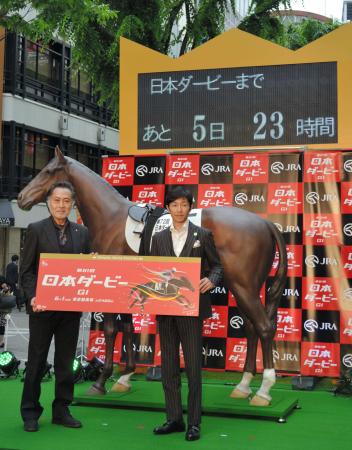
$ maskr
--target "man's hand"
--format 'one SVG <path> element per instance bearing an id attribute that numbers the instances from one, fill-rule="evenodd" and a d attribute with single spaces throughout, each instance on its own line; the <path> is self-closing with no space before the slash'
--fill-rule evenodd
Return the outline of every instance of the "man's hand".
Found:
<path id="1" fill-rule="evenodd" d="M 210 290 L 214 288 L 216 286 L 206 277 L 205 277 L 200 280 L 200 286 L 199 284 L 200 289 L 200 293 L 204 294 L 205 293 Z"/>
<path id="2" fill-rule="evenodd" d="M 42 312 L 46 310 L 46 306 L 41 305 L 37 305 L 36 302 L 36 297 L 33 297 L 31 300 L 31 305 L 33 309 L 34 312 Z"/>

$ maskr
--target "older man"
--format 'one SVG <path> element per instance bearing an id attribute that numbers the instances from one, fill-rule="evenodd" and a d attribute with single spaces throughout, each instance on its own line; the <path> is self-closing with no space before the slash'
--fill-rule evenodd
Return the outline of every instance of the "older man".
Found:
<path id="1" fill-rule="evenodd" d="M 74 203 L 75 192 L 73 186 L 68 182 L 63 181 L 53 184 L 47 194 L 47 205 L 51 216 L 41 221 L 29 224 L 24 244 L 23 255 L 20 273 L 21 283 L 26 299 L 29 316 L 29 339 L 28 356 L 21 405 L 21 413 L 24 424 L 24 430 L 30 432 L 39 431 L 38 420 L 44 410 L 39 401 L 40 395 L 40 385 L 46 364 L 49 349 L 52 338 L 55 337 L 55 354 L 54 359 L 55 381 L 55 398 L 52 404 L 52 423 L 72 428 L 80 428 L 82 425 L 80 421 L 72 417 L 68 407 L 73 397 L 73 363 L 76 351 L 81 313 L 76 312 L 48 311 L 36 303 L 36 288 L 40 253 L 90 253 L 90 248 L 87 228 L 69 221 L 68 217 Z"/>

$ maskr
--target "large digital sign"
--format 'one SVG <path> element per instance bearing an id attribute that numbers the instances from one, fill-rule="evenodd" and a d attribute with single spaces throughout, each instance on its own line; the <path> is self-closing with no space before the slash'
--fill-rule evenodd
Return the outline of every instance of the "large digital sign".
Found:
<path id="1" fill-rule="evenodd" d="M 352 24 L 346 24 L 305 46 L 294 51 L 236 29 L 230 30 L 178 58 L 172 58 L 121 37 L 120 62 L 120 155 L 142 154 L 151 155 L 175 152 L 234 150 L 296 147 L 307 149 L 349 149 L 352 145 L 351 109 L 352 101 Z"/>
<path id="2" fill-rule="evenodd" d="M 338 135 L 337 98 L 337 62 L 282 65 L 150 73 L 138 74 L 138 150 L 150 149 L 191 148 L 274 145 L 292 145 L 330 143 L 336 143 Z"/>

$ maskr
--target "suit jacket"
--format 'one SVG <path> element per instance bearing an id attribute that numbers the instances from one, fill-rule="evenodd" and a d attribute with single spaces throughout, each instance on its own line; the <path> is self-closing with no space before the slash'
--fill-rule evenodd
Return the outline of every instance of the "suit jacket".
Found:
<path id="1" fill-rule="evenodd" d="M 37 282 L 40 253 L 60 253 L 60 249 L 56 230 L 51 217 L 31 224 L 29 224 L 27 231 L 23 251 L 23 255 L 21 263 L 20 272 L 21 288 L 22 286 L 27 304 L 27 312 L 34 313 L 30 304 L 31 299 L 36 296 L 36 286 Z M 73 253 L 77 254 L 82 253 L 90 253 L 90 247 L 87 227 L 69 221 L 68 229 L 72 236 Z"/>
<path id="2" fill-rule="evenodd" d="M 188 232 L 185 244 L 181 252 L 180 257 L 201 257 L 201 278 L 208 277 L 215 286 L 221 281 L 223 274 L 223 269 L 220 262 L 218 254 L 216 250 L 212 234 L 209 230 L 195 225 L 191 222 L 189 222 Z M 171 232 L 170 227 L 160 232 L 156 233 L 153 237 L 150 255 L 154 256 L 170 256 L 176 257 L 174 252 Z M 203 319 L 212 316 L 210 293 L 200 294 L 199 313 L 199 317 Z M 194 247 L 195 241 L 199 241 L 199 246 Z"/>

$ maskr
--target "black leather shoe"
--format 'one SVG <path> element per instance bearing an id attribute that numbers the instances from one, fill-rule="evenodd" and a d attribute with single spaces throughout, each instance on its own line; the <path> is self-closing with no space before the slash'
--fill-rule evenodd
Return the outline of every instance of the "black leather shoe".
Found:
<path id="1" fill-rule="evenodd" d="M 156 434 L 160 435 L 165 434 L 169 434 L 175 432 L 181 432 L 185 431 L 185 426 L 184 422 L 176 421 L 168 421 L 161 426 L 154 428 L 153 432 Z"/>
<path id="2" fill-rule="evenodd" d="M 200 439 L 200 427 L 198 426 L 192 425 L 194 426 L 189 426 L 185 435 L 185 439 L 188 441 L 194 441 Z"/>
<path id="3" fill-rule="evenodd" d="M 38 421 L 34 419 L 29 419 L 31 420 L 26 420 L 24 423 L 24 431 L 29 432 L 35 432 L 39 430 L 39 428 Z"/>
<path id="4" fill-rule="evenodd" d="M 52 423 L 55 424 L 60 425 L 71 428 L 80 428 L 82 427 L 82 423 L 81 422 L 70 415 L 66 415 L 62 417 L 57 417 L 52 419 Z"/>

